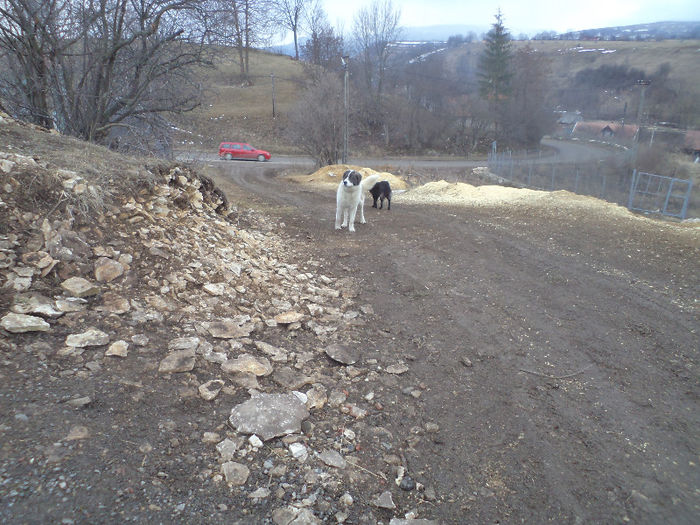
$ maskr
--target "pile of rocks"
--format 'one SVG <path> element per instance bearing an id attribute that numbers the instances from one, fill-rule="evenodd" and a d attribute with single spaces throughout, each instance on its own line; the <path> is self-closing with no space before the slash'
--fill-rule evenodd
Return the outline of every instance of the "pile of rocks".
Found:
<path id="1" fill-rule="evenodd" d="M 342 330 L 363 325 L 372 308 L 354 305 L 355 283 L 348 279 L 335 279 L 320 273 L 321 262 L 305 259 L 277 234 L 277 226 L 262 216 L 241 216 L 207 178 L 183 166 L 150 168 L 149 182 L 131 194 L 118 194 L 105 201 L 103 211 L 86 223 L 59 204 L 85 194 L 97 195 L 101 192 L 77 173 L 56 169 L 16 152 L 0 152 L 0 217 L 5 226 L 0 232 L 0 323 L 5 341 L 2 348 L 6 365 L 21 348 L 36 348 L 39 359 L 51 362 L 60 377 L 80 379 L 109 372 L 124 373 L 118 362 L 146 353 L 154 357 L 153 372 L 161 377 L 184 377 L 197 383 L 197 394 L 204 405 L 218 399 L 223 393 L 237 398 L 228 420 L 202 433 L 201 442 L 211 455 L 212 465 L 201 474 L 214 486 L 226 486 L 259 513 L 263 504 L 267 518 L 277 525 L 329 522 L 377 523 L 376 513 L 394 523 L 430 523 L 416 518 L 419 503 L 436 500 L 434 492 L 409 477 L 394 436 L 386 429 L 366 423 L 367 417 L 384 411 L 380 392 L 397 388 L 397 377 L 409 369 L 399 362 L 384 366 L 375 359 L 360 359 L 352 345 L 343 342 Z M 34 210 L 16 199 L 32 172 L 56 180 L 55 205 Z M 82 427 L 71 430 L 72 439 L 87 439 L 90 432 Z M 69 400 L 75 406 L 88 406 L 92 400 L 88 395 Z M 52 344 L 33 347 L 33 338 Z M 409 393 L 418 398 L 421 389 L 415 386 Z M 359 435 L 370 444 L 361 450 Z M 438 430 L 415 429 L 416 434 Z"/>

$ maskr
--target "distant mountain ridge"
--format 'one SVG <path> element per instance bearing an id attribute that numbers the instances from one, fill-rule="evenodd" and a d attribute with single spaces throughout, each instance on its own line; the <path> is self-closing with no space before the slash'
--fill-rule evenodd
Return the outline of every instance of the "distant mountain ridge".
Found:
<path id="1" fill-rule="evenodd" d="M 665 21 L 624 26 L 614 26 L 558 33 L 554 31 L 522 32 L 508 28 L 513 38 L 519 39 L 523 34 L 532 39 L 563 40 L 662 40 L 685 39 L 700 39 L 700 21 L 681 22 L 677 21 Z M 446 42 L 450 37 L 459 36 L 467 37 L 471 35 L 478 41 L 492 26 L 450 24 L 418 27 L 405 27 L 401 29 L 400 42 Z M 294 56 L 294 44 L 282 44 L 265 49 L 272 52 Z M 299 37 L 299 48 L 306 41 L 307 37 Z"/>

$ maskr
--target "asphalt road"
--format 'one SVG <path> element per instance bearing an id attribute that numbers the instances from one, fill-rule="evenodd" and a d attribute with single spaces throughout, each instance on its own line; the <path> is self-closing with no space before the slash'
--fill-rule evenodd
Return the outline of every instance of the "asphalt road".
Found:
<path id="1" fill-rule="evenodd" d="M 388 156 L 379 158 L 357 157 L 350 157 L 347 163 L 373 168 L 385 168 L 390 167 L 406 169 L 455 169 L 472 168 L 486 165 L 486 159 L 473 160 L 456 157 L 396 157 Z M 597 144 L 580 142 L 546 139 L 541 142 L 544 147 L 542 155 L 530 155 L 528 159 L 550 163 L 555 162 L 567 163 L 589 161 L 593 159 L 602 160 L 616 154 L 616 150 Z M 280 169 L 293 167 L 312 171 L 315 165 L 313 159 L 307 156 L 297 155 L 273 155 L 270 161 L 263 162 L 244 160 L 228 161 L 219 159 L 216 153 L 184 152 L 177 155 L 177 160 L 184 161 L 212 163 L 232 163 L 241 169 L 248 170 Z"/>

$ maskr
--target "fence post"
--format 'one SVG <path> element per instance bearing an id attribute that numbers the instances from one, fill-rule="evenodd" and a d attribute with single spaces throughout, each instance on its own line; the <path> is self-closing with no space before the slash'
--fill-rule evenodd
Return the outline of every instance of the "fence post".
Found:
<path id="1" fill-rule="evenodd" d="M 555 187 L 555 175 L 556 165 L 554 164 L 552 165 L 551 184 L 551 191 L 554 191 Z"/>
<path id="2" fill-rule="evenodd" d="M 681 212 L 681 219 L 685 221 L 687 210 L 688 204 L 691 196 L 691 192 L 693 183 L 692 178 L 688 178 L 688 185 Z"/>
<path id="3" fill-rule="evenodd" d="M 575 180 L 574 193 L 578 193 L 579 177 L 579 169 L 577 166 L 576 171 Z"/>
<path id="4" fill-rule="evenodd" d="M 633 206 L 634 195 L 636 191 L 637 176 L 637 172 L 636 168 L 633 170 L 630 189 L 629 197 L 628 202 L 628 204 L 627 208 L 631 210 Z"/>

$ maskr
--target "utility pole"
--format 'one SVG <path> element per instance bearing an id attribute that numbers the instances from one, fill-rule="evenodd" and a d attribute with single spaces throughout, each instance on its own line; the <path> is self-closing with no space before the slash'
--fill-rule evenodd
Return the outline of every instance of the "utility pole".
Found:
<path id="1" fill-rule="evenodd" d="M 637 83 L 641 88 L 639 104 L 637 116 L 637 130 L 634 142 L 633 155 L 633 168 L 637 169 L 637 158 L 639 141 L 641 132 L 641 128 L 642 122 L 646 88 L 649 86 L 650 82 L 649 80 L 638 80 Z"/>
<path id="2" fill-rule="evenodd" d="M 348 76 L 349 56 L 342 56 L 341 60 L 344 70 L 344 126 L 343 145 L 342 164 L 347 164 L 348 144 Z"/>
<path id="3" fill-rule="evenodd" d="M 276 118 L 275 101 L 275 80 L 274 73 L 271 73 L 272 89 L 272 115 L 273 119 Z"/>

